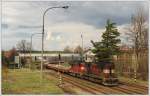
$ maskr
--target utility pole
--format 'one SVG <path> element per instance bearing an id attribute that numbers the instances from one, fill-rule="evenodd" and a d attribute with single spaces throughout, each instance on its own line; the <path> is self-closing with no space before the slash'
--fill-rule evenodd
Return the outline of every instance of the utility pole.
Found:
<path id="1" fill-rule="evenodd" d="M 81 56 L 82 59 L 81 59 L 83 63 L 83 53 L 84 53 L 83 50 L 84 52 L 83 45 L 83 35 L 81 31 L 81 35 L 82 45 L 82 53 L 81 54 L 82 58 Z"/>
<path id="2" fill-rule="evenodd" d="M 31 39 L 30 44 L 31 44 L 30 47 L 30 61 L 31 61 L 29 65 L 29 69 L 31 69 L 32 57 L 32 40 L 33 36 L 39 34 L 43 34 L 41 33 L 34 33 L 31 35 Z"/>

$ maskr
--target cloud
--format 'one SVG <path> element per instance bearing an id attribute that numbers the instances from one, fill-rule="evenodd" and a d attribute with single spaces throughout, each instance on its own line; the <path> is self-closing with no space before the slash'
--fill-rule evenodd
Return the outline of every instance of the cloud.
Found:
<path id="1" fill-rule="evenodd" d="M 67 10 L 63 11 L 58 10 L 55 12 L 59 12 L 56 14 L 57 13 L 53 14 L 49 13 L 48 19 L 49 18 L 51 18 L 49 22 L 53 22 L 54 19 L 55 23 L 57 22 L 63 22 L 68 21 L 72 22 L 74 21 L 78 22 L 82 22 L 96 27 L 99 28 L 104 26 L 107 19 L 110 19 L 115 22 L 119 25 L 120 25 L 131 22 L 130 21 L 131 15 L 135 13 L 135 10 L 137 10 L 137 8 L 146 6 L 146 3 L 144 2 L 71 2 L 68 3 L 72 6 Z M 58 18 L 56 18 L 56 15 L 58 15 Z M 146 12 L 147 12 L 146 8 L 145 11 Z"/>
<path id="2" fill-rule="evenodd" d="M 2 24 L 1 26 L 3 29 L 7 29 L 8 28 L 8 24 Z"/>
<path id="3" fill-rule="evenodd" d="M 72 46 L 76 46 L 77 44 L 81 44 L 81 32 L 83 32 L 84 36 L 84 42 L 85 46 L 91 46 L 89 42 L 90 42 L 91 39 L 96 41 L 101 39 L 100 36 L 104 30 L 106 22 L 108 18 L 112 20 L 113 22 L 117 23 L 117 26 L 123 26 L 129 23 L 130 23 L 130 19 L 131 15 L 135 13 L 135 10 L 140 7 L 143 7 L 145 11 L 148 15 L 148 6 L 147 2 L 127 1 L 122 2 L 118 1 L 111 1 L 107 2 L 101 1 L 94 1 L 96 2 L 90 1 L 60 1 L 34 2 L 30 1 L 32 2 L 3 2 L 2 9 L 2 38 L 3 40 L 2 49 L 9 49 L 16 44 L 17 40 L 21 40 L 23 39 L 30 40 L 30 36 L 34 33 L 38 33 L 42 32 L 42 18 L 44 11 L 45 10 L 50 7 L 55 6 L 70 5 L 70 8 L 66 10 L 62 9 L 53 9 L 47 12 L 45 16 L 45 31 L 49 33 L 48 34 L 46 39 L 50 38 L 50 40 L 46 40 L 45 43 L 45 49 L 48 50 L 60 49 L 62 50 L 64 46 L 68 45 Z M 41 40 L 36 38 L 35 47 L 36 48 L 40 50 L 41 45 L 37 42 L 41 42 Z"/>
<path id="4" fill-rule="evenodd" d="M 84 48 L 91 47 L 92 47 L 91 40 L 96 41 L 101 41 L 102 38 L 101 37 L 102 33 L 105 31 L 105 27 L 103 28 L 96 28 L 93 26 L 82 23 L 68 22 L 64 22 L 66 23 L 59 23 L 49 27 L 48 30 L 47 36 L 50 36 L 49 40 L 47 39 L 45 44 L 49 44 L 47 45 L 45 45 L 47 49 L 48 51 L 48 49 L 63 50 L 64 47 L 67 46 L 71 46 L 69 47 L 74 48 L 79 45 L 81 46 L 81 41 L 82 43 L 81 36 L 81 32 L 83 36 L 83 38 Z M 127 30 L 126 31 L 126 26 L 128 26 L 128 24 L 123 25 L 117 26 L 118 30 L 120 33 L 120 38 L 122 42 L 123 43 L 128 42 L 127 39 L 127 35 L 126 37 L 125 33 Z"/>
<path id="5" fill-rule="evenodd" d="M 66 46 L 76 47 L 77 45 L 81 45 L 81 32 L 83 35 L 84 45 L 87 46 L 91 46 L 90 40 L 92 40 L 96 41 L 101 40 L 100 36 L 104 30 L 105 29 L 97 29 L 93 26 L 82 23 L 70 22 L 64 22 L 66 23 L 62 22 L 64 23 L 59 23 L 49 27 L 48 29 L 47 38 L 49 38 L 49 40 L 47 40 L 47 42 L 52 43 L 56 42 L 57 43 L 55 47 L 57 47 L 54 49 L 58 49 L 56 48 L 62 49 Z M 49 48 L 50 47 L 54 45 L 49 46 L 48 44 Z"/>
<path id="6" fill-rule="evenodd" d="M 59 41 L 63 38 L 61 36 L 57 36 L 56 39 L 58 41 Z"/>

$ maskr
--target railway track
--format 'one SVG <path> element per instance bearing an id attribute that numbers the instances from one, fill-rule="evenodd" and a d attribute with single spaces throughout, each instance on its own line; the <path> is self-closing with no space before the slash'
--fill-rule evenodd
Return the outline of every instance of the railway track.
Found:
<path id="1" fill-rule="evenodd" d="M 93 94 L 98 94 L 96 95 L 105 94 L 125 94 L 122 92 L 118 92 L 120 91 L 113 90 L 101 85 L 101 88 L 99 84 L 99 86 L 97 85 L 98 86 L 94 85 L 93 86 L 94 82 L 92 85 L 92 82 L 87 81 L 77 78 L 67 75 L 62 74 L 64 75 L 61 77 L 63 77 L 63 81 L 68 83 L 72 83 L 71 84 L 76 86 L 80 88 Z M 51 72 L 47 73 L 53 75 L 54 74 L 58 74 L 55 72 L 56 73 L 52 72 L 54 73 Z M 59 76 L 54 76 L 57 77 Z"/>
<path id="2" fill-rule="evenodd" d="M 73 76 L 63 75 L 63 81 L 69 83 L 82 89 L 83 90 L 84 90 L 92 94 L 100 94 L 98 95 L 103 94 L 142 94 L 138 92 L 133 92 L 132 90 L 128 90 L 120 87 L 108 87 L 100 85 L 87 81 L 77 78 L 71 77 Z M 47 73 L 49 74 L 53 74 L 51 75 L 56 74 L 58 73 L 55 72 L 51 73 Z M 56 77 L 58 77 L 57 75 Z"/>
<path id="3" fill-rule="evenodd" d="M 83 86 L 90 88 L 98 92 L 105 94 L 124 94 L 124 93 L 116 90 L 112 90 L 112 89 L 105 86 L 99 85 L 97 85 L 94 83 L 87 81 L 77 78 L 76 78 L 69 76 L 65 76 L 63 75 L 65 79 L 67 77 L 68 78 L 72 81 L 78 83 Z"/>
<path id="4" fill-rule="evenodd" d="M 100 92 L 96 90 L 93 88 L 85 86 L 82 85 L 77 83 L 78 82 L 75 82 L 68 78 L 64 77 L 65 82 L 70 83 L 73 85 L 74 85 L 84 90 L 96 95 L 97 94 L 103 94 L 101 93 L 105 94 L 107 93 L 101 92 Z"/>
<path id="5" fill-rule="evenodd" d="M 139 94 L 144 95 L 148 94 L 148 91 L 140 91 L 142 90 L 138 91 L 140 90 L 136 88 L 136 89 L 132 87 L 128 86 L 120 85 L 121 86 L 114 87 L 111 89 L 119 90 L 123 92 L 127 92 L 126 93 L 135 95 Z"/>
<path id="6" fill-rule="evenodd" d="M 68 78 L 72 81 L 78 83 L 83 86 L 90 88 L 93 90 L 94 90 L 100 93 L 107 94 L 109 93 L 101 88 L 98 88 L 94 86 L 90 85 L 92 84 L 87 84 L 87 82 L 85 82 L 85 81 L 73 78 L 67 77 Z M 66 79 L 66 76 L 65 77 Z"/>
<path id="7" fill-rule="evenodd" d="M 148 94 L 148 87 L 140 85 L 127 82 L 120 82 L 121 85 L 126 88 L 127 86 L 129 90 L 130 89 L 131 89 L 135 91 L 137 91 L 135 92 L 142 94 L 140 93 L 144 94 Z"/>
<path id="8" fill-rule="evenodd" d="M 90 87 L 83 86 L 82 84 L 75 82 L 71 79 L 70 79 L 66 76 L 63 75 L 63 83 L 64 81 L 73 85 L 83 90 L 89 92 L 87 93 L 96 94 L 94 95 L 99 94 L 103 94 L 101 93 L 105 94 L 106 93 L 100 92 L 99 92 Z M 57 78 L 59 76 L 53 75 L 58 73 L 55 72 L 47 72 L 47 74 L 50 74 Z"/>
<path id="9" fill-rule="evenodd" d="M 87 80 L 84 80 L 80 78 L 76 78 L 72 76 L 65 74 L 63 74 L 63 78 L 65 82 L 71 83 L 71 84 L 76 86 L 93 94 L 135 94 L 133 95 L 137 94 L 141 94 L 144 95 L 148 94 L 148 88 L 143 86 L 133 85 L 135 84 L 129 84 L 124 82 L 124 83 L 121 82 L 119 86 L 112 87 L 108 87 L 95 83 L 91 82 Z"/>
<path id="10" fill-rule="evenodd" d="M 148 90 L 148 88 L 149 87 L 140 85 L 134 84 L 133 84 L 126 82 L 120 82 L 120 84 L 121 84 L 134 87 L 136 88 L 140 88 L 146 90 Z"/>
<path id="11" fill-rule="evenodd" d="M 144 90 L 137 87 L 134 87 L 125 85 L 121 85 L 113 87 L 108 87 L 101 85 L 90 82 L 86 82 L 87 85 L 92 85 L 97 89 L 103 89 L 104 92 L 108 92 L 105 94 L 142 94 L 143 95 L 148 94 L 148 90 Z M 79 81 L 83 83 L 85 82 Z"/>

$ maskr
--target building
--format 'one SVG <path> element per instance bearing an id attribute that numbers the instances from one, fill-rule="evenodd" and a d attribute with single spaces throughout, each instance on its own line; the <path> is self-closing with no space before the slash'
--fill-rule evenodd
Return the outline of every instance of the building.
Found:
<path id="1" fill-rule="evenodd" d="M 75 53 L 60 53 L 60 55 L 59 57 L 59 53 L 45 53 L 43 54 L 43 58 L 42 58 L 41 57 L 41 53 L 30 53 L 32 54 L 28 53 L 19 53 L 18 57 L 19 59 L 20 60 L 15 60 L 15 61 L 19 61 L 19 64 L 20 65 L 22 65 L 21 61 L 22 63 L 21 59 L 22 61 L 22 58 L 26 59 L 26 60 L 29 64 L 32 57 L 32 61 L 42 61 L 40 60 L 43 59 L 43 61 L 50 62 L 57 61 L 61 59 L 61 61 L 64 61 L 65 63 L 65 61 L 78 60 L 81 58 L 79 54 Z M 18 63 L 18 62 L 15 62 L 17 63 Z"/>
<path id="2" fill-rule="evenodd" d="M 84 53 L 85 61 L 86 62 L 93 62 L 94 60 L 95 54 L 90 50 L 88 50 L 88 51 Z"/>

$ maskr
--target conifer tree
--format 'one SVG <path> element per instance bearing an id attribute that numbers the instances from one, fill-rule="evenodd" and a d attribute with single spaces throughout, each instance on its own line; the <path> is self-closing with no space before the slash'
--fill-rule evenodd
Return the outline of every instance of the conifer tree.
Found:
<path id="1" fill-rule="evenodd" d="M 92 49 L 92 51 L 95 55 L 96 53 L 96 61 L 101 62 L 110 62 L 112 59 L 112 55 L 115 55 L 119 53 L 118 43 L 120 42 L 120 39 L 117 37 L 121 35 L 120 34 L 118 31 L 115 23 L 110 22 L 110 20 L 107 20 L 106 29 L 106 30 L 102 35 L 102 41 L 100 42 L 95 42 L 91 41 L 91 42 L 93 45 L 94 49 Z"/>

